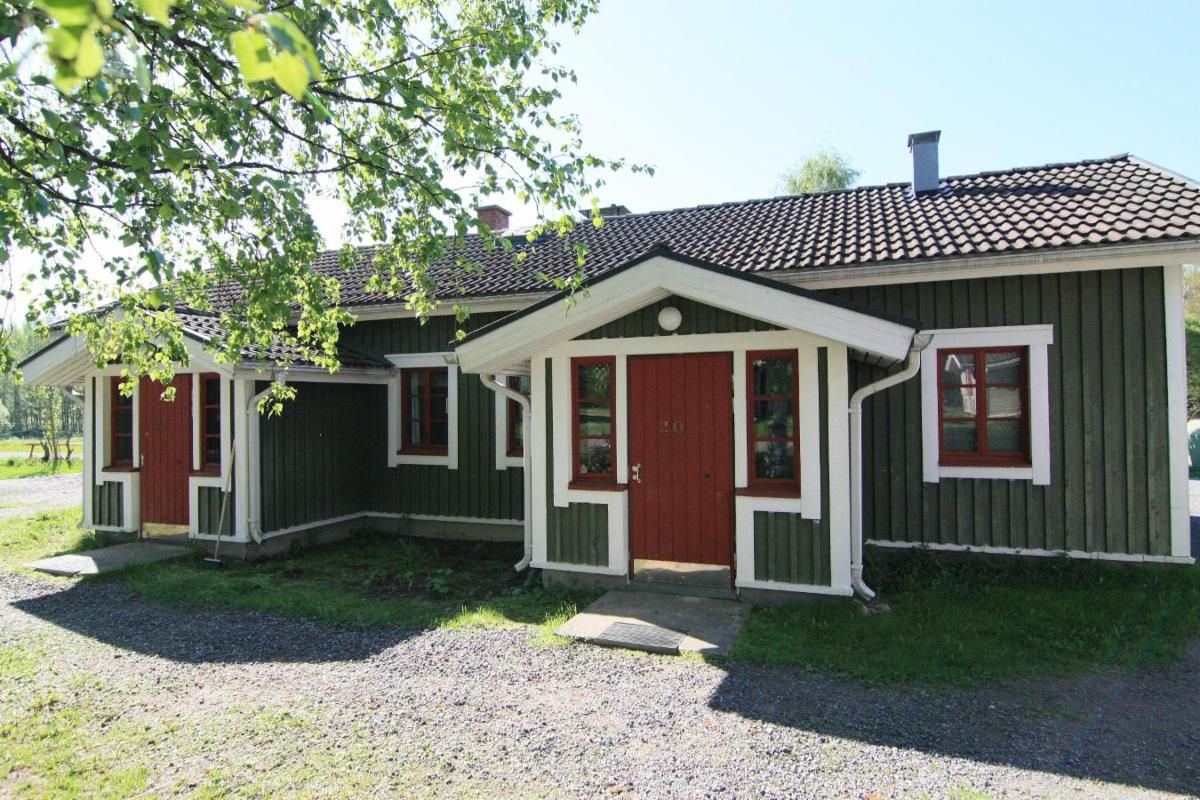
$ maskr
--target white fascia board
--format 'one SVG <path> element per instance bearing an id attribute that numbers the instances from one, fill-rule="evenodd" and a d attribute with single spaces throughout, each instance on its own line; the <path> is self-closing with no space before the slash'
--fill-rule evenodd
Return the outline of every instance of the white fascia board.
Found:
<path id="1" fill-rule="evenodd" d="M 67 337 L 67 339 L 59 342 L 41 352 L 20 368 L 25 382 L 32 385 L 68 385 L 82 381 L 85 372 L 91 365 L 91 358 L 83 340 L 78 337 Z"/>
<path id="2" fill-rule="evenodd" d="M 1070 251 L 1022 251 L 951 258 L 908 260 L 856 266 L 837 266 L 765 273 L 774 281 L 816 290 L 849 287 L 1010 276 L 1150 267 L 1160 267 L 1166 264 L 1200 264 L 1200 248 L 1195 241 L 1165 243 L 1106 245 Z"/>
<path id="3" fill-rule="evenodd" d="M 540 352 L 673 294 L 789 329 L 802 331 L 861 350 L 896 359 L 906 356 L 915 329 L 817 299 L 802 296 L 732 275 L 726 275 L 659 255 L 577 293 L 574 304 L 552 304 L 535 311 L 501 329 L 459 346 L 457 351 L 460 367 L 467 372 L 500 373 Z"/>

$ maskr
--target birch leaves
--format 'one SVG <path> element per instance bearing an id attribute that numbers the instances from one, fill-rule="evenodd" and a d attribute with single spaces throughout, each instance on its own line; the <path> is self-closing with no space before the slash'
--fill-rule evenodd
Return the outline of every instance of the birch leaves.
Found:
<path id="1" fill-rule="evenodd" d="M 34 0 L 34 5 L 48 16 L 53 24 L 44 28 L 46 52 L 55 69 L 53 81 L 63 94 L 74 93 L 85 81 L 99 77 L 105 63 L 105 49 L 114 47 L 120 37 L 133 48 L 136 63 L 135 72 L 144 90 L 150 78 L 143 56 L 137 51 L 136 40 L 123 20 L 130 14 L 139 14 L 165 29 L 172 25 L 171 11 L 177 0 L 132 0 L 114 7 L 113 0 Z M 305 97 L 310 83 L 321 79 L 321 69 L 314 47 L 297 25 L 280 12 L 257 13 L 260 7 L 252 0 L 216 0 L 231 15 L 246 14 L 244 27 L 229 34 L 229 42 L 244 80 L 248 83 L 271 81 L 298 101 Z M 322 113 L 326 113 L 322 103 L 313 102 Z"/>

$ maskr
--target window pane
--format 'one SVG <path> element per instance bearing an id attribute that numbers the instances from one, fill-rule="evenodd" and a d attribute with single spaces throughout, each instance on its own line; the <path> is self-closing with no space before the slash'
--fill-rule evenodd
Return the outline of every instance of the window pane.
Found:
<path id="1" fill-rule="evenodd" d="M 210 407 L 205 409 L 204 414 L 204 432 L 208 434 L 216 434 L 220 432 L 220 420 L 221 416 L 220 409 L 216 407 Z"/>
<path id="2" fill-rule="evenodd" d="M 430 406 L 430 415 L 432 420 L 445 420 L 447 417 L 447 397 L 444 395 L 439 396 L 435 394 L 431 397 Z"/>
<path id="3" fill-rule="evenodd" d="M 431 372 L 431 390 L 434 395 L 444 395 L 447 393 L 448 381 L 448 370 L 443 369 Z"/>
<path id="4" fill-rule="evenodd" d="M 430 444 L 444 446 L 448 444 L 448 423 L 444 420 L 434 420 L 431 424 Z"/>
<path id="5" fill-rule="evenodd" d="M 408 401 L 407 418 L 406 426 L 407 444 L 418 445 L 423 443 L 422 434 L 422 421 L 423 399 L 420 393 L 409 395 Z"/>
<path id="6" fill-rule="evenodd" d="M 117 434 L 132 434 L 132 413 L 131 409 L 119 409 L 114 416 L 114 423 Z"/>
<path id="7" fill-rule="evenodd" d="M 114 460 L 128 462 L 132 461 L 132 437 L 118 437 L 115 442 L 115 449 Z"/>
<path id="8" fill-rule="evenodd" d="M 986 353 L 986 379 L 989 384 L 1021 384 L 1021 375 L 1022 351 L 1010 351 L 1007 352 Z"/>
<path id="9" fill-rule="evenodd" d="M 220 446 L 219 439 L 206 439 L 204 460 L 206 465 L 220 465 Z"/>
<path id="10" fill-rule="evenodd" d="M 975 385 L 975 353 L 949 352 L 942 352 L 942 380 L 943 384 Z"/>
<path id="11" fill-rule="evenodd" d="M 771 395 L 784 395 L 789 396 L 793 395 L 792 364 L 792 358 L 775 358 L 773 359 L 756 359 L 753 363 L 753 391 L 756 396 Z"/>
<path id="12" fill-rule="evenodd" d="M 1018 417 L 1022 414 L 1022 404 L 1021 391 L 1016 388 L 989 388 L 987 390 L 987 413 L 989 418 Z"/>
<path id="13" fill-rule="evenodd" d="M 794 469 L 794 444 L 791 440 L 786 442 L 755 442 L 755 477 L 761 479 L 772 479 L 785 480 L 795 478 Z"/>
<path id="14" fill-rule="evenodd" d="M 947 386 L 943 388 L 942 408 L 943 417 L 973 417 L 976 413 L 976 389 L 972 387 L 958 388 Z"/>
<path id="15" fill-rule="evenodd" d="M 1023 450 L 1023 445 L 1021 431 L 1021 421 L 1016 419 L 1006 420 L 993 420 L 987 422 L 987 444 L 989 452 L 1002 453 L 1019 452 Z"/>
<path id="16" fill-rule="evenodd" d="M 951 421 L 943 424 L 942 430 L 943 434 L 942 439 L 943 450 L 947 452 L 976 452 L 978 444 L 976 423 L 972 421 L 955 422 Z"/>
<path id="17" fill-rule="evenodd" d="M 527 395 L 531 393 L 531 377 L 526 375 L 516 377 L 516 389 L 519 393 Z M 515 379 L 509 377 L 510 382 Z"/>
<path id="18" fill-rule="evenodd" d="M 585 439 L 579 441 L 579 468 L 580 474 L 607 474 L 612 472 L 611 445 L 611 439 Z"/>
<path id="19" fill-rule="evenodd" d="M 406 376 L 408 393 L 412 396 L 418 396 L 423 392 L 425 373 L 418 371 L 409 371 Z"/>
<path id="20" fill-rule="evenodd" d="M 579 436 L 611 436 L 611 407 L 605 404 L 589 403 L 579 403 Z"/>
<path id="21" fill-rule="evenodd" d="M 578 365 L 578 397 L 606 398 L 610 396 L 611 384 L 611 375 L 610 365 L 605 363 Z"/>
<path id="22" fill-rule="evenodd" d="M 754 405 L 754 434 L 756 438 L 769 437 L 792 437 L 794 433 L 794 417 L 792 411 L 792 402 L 788 400 L 774 400 L 770 401 L 757 401 Z"/>
<path id="23" fill-rule="evenodd" d="M 208 378 L 204 380 L 203 395 L 203 402 L 207 405 L 217 405 L 220 401 L 220 378 Z"/>

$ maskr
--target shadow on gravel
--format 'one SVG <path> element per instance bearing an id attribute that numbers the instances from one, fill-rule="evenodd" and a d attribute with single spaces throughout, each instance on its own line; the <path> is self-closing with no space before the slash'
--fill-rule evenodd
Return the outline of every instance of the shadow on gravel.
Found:
<path id="1" fill-rule="evenodd" d="M 364 660 L 421 632 L 392 628 L 353 631 L 302 620 L 286 619 L 249 611 L 229 612 L 167 608 L 146 600 L 119 582 L 102 583 L 80 582 L 65 587 L 59 584 L 40 584 L 45 589 L 36 596 L 10 601 L 12 607 L 68 630 L 129 651 L 189 663 L 327 662 Z"/>
<path id="2" fill-rule="evenodd" d="M 860 742 L 1186 795 L 1200 795 L 1200 647 L 1197 640 L 1184 660 L 1167 668 L 1128 675 L 1101 674 L 1016 683 L 980 689 L 881 687 L 789 668 L 725 662 L 727 673 L 709 700 L 712 708 L 752 719 Z"/>

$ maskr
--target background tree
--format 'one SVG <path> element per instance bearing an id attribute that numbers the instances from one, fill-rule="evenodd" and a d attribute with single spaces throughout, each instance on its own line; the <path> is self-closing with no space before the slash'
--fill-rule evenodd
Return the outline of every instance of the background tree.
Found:
<path id="1" fill-rule="evenodd" d="M 841 153 L 828 145 L 813 152 L 802 162 L 780 177 L 781 190 L 788 194 L 801 194 L 849 188 L 856 182 L 860 174 Z"/>
<path id="2" fill-rule="evenodd" d="M 339 307 L 339 284 L 308 269 L 322 242 L 308 204 L 315 198 L 343 202 L 348 212 L 346 240 L 381 242 L 372 289 L 405 297 L 410 307 L 425 315 L 438 301 L 429 266 L 453 254 L 468 234 L 479 230 L 489 247 L 512 247 L 477 222 L 473 208 L 487 195 L 512 194 L 536 207 L 541 220 L 531 239 L 548 230 L 565 234 L 575 223 L 574 210 L 603 182 L 594 173 L 623 165 L 583 154 L 576 118 L 554 112 L 560 86 L 575 75 L 554 61 L 556 32 L 580 26 L 594 9 L 594 0 L 346 0 L 261 6 L 251 0 L 11 0 L 0 11 L 0 263 L 17 248 L 33 253 L 41 267 L 28 278 L 39 293 L 30 320 L 84 310 L 110 298 L 78 264 L 93 253 L 116 288 L 114 310 L 103 322 L 93 315 L 74 316 L 67 330 L 86 339 L 98 363 L 118 361 L 165 381 L 187 359 L 173 307 L 210 308 L 209 289 L 223 283 L 239 299 L 235 310 L 221 310 L 223 336 L 212 348 L 226 362 L 244 346 L 283 338 L 322 365 L 335 370 L 337 327 L 350 319 Z M 12 368 L 13 343 L 0 340 L 0 371 Z M 578 285 L 579 275 L 553 285 Z"/>

